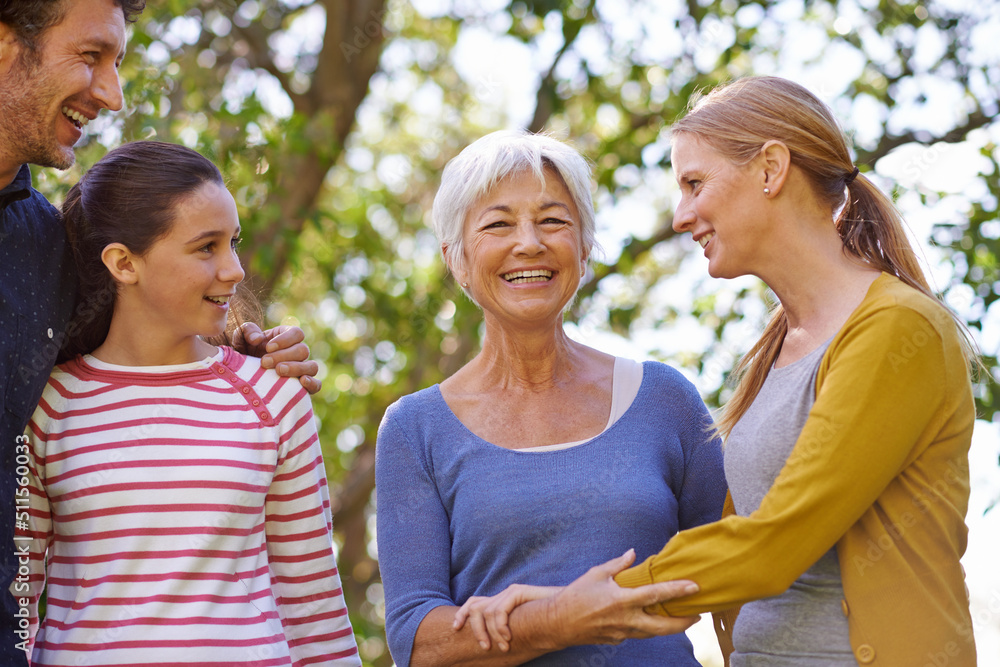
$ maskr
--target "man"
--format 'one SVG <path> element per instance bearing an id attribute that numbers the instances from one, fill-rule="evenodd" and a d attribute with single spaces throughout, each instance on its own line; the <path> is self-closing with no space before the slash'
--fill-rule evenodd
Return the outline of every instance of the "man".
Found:
<path id="1" fill-rule="evenodd" d="M 17 593 L 27 591 L 18 569 L 27 557 L 13 540 L 14 524 L 26 507 L 25 453 L 22 434 L 43 390 L 74 315 L 76 280 L 70 251 L 57 211 L 32 187 L 28 163 L 65 170 L 74 163 L 74 146 L 88 123 L 104 109 L 114 112 L 123 108 L 123 96 L 117 69 L 125 53 L 126 24 L 135 20 L 144 8 L 146 0 L 0 0 L 0 411 L 0 596 L 4 607 L 0 623 L 0 665 L 26 665 L 27 604 Z M 298 328 L 282 328 L 262 333 L 251 325 L 245 335 L 261 351 L 276 352 L 264 357 L 264 366 L 277 368 L 282 375 L 300 376 L 303 384 L 312 394 L 319 389 L 315 362 L 305 361 L 309 354 Z M 89 310 L 84 303 L 75 313 L 84 318 Z"/>

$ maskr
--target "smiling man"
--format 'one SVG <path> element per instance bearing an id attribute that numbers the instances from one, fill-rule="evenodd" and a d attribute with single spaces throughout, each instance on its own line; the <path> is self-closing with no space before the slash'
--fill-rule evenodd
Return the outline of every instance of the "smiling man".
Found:
<path id="1" fill-rule="evenodd" d="M 117 70 L 125 51 L 125 22 L 140 12 L 145 1 L 123 0 L 124 4 L 108 0 L 51 0 L 47 2 L 18 2 L 16 8 L 5 9 L 0 29 L 0 138 L 0 184 L 7 185 L 26 161 L 65 170 L 74 163 L 73 145 L 80 139 L 84 126 L 103 109 L 119 111 L 124 103 Z M 13 15 L 8 23 L 8 13 Z"/>
<path id="2" fill-rule="evenodd" d="M 27 626 L 27 555 L 14 540 L 14 525 L 27 519 L 27 450 L 24 430 L 43 390 L 74 317 L 85 318 L 95 312 L 85 303 L 74 309 L 77 281 L 70 248 L 58 212 L 32 186 L 28 164 L 65 169 L 75 163 L 74 148 L 88 123 L 103 110 L 118 111 L 124 102 L 117 69 L 125 53 L 126 25 L 138 19 L 146 0 L 0 0 L 0 601 L 0 665 L 26 665 Z M 261 333 L 253 324 L 245 330 L 257 356 L 266 351 L 262 363 L 282 375 L 297 377 L 310 393 L 318 392 L 317 363 L 307 360 L 308 352 L 300 328 L 280 327 Z"/>

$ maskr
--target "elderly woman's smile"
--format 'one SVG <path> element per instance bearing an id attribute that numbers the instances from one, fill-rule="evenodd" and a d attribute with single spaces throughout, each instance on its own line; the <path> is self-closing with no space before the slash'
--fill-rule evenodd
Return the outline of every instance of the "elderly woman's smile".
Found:
<path id="1" fill-rule="evenodd" d="M 517 284 L 531 283 L 548 281 L 553 275 L 551 271 L 543 269 L 538 270 L 524 270 L 511 272 L 503 275 L 504 280 Z"/>

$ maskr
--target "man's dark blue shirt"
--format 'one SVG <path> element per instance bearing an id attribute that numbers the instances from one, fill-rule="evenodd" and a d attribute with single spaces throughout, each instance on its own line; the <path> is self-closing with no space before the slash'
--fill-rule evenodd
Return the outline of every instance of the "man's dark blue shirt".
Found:
<path id="1" fill-rule="evenodd" d="M 23 652 L 15 648 L 21 639 L 16 633 L 20 626 L 18 597 L 8 592 L 18 573 L 18 556 L 13 538 L 16 506 L 17 473 L 16 446 L 38 402 L 64 339 L 76 295 L 76 274 L 66 236 L 58 211 L 39 193 L 32 188 L 29 167 L 23 164 L 14 181 L 0 191 L 0 404 L 2 411 L 0 418 L 0 597 L 3 601 L 3 617 L 0 621 L 0 661 L 4 665 L 26 665 Z"/>

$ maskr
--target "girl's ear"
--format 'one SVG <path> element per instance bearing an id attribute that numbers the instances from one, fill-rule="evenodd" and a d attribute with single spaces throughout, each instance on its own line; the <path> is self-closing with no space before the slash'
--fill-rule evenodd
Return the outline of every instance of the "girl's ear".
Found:
<path id="1" fill-rule="evenodd" d="M 137 259 L 127 247 L 120 243 L 113 243 L 106 246 L 102 252 L 101 257 L 102 261 L 109 271 L 116 282 L 124 284 L 137 284 L 138 276 L 136 264 Z"/>
<path id="2" fill-rule="evenodd" d="M 767 188 L 772 196 L 779 193 L 788 175 L 791 163 L 790 152 L 786 144 L 776 140 L 769 140 L 762 146 L 760 155 L 763 171 L 763 182 L 762 186 Z"/>

